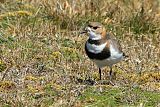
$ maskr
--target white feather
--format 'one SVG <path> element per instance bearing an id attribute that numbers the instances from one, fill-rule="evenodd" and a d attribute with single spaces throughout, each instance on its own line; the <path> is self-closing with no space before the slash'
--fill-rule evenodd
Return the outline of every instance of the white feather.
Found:
<path id="1" fill-rule="evenodd" d="M 89 37 L 90 39 L 95 40 L 100 40 L 102 38 L 101 35 L 95 34 L 94 32 L 90 32 Z"/>
<path id="2" fill-rule="evenodd" d="M 122 51 L 120 54 L 119 50 L 115 49 L 111 44 L 110 47 L 111 57 L 115 58 L 113 59 L 121 58 L 123 55 Z"/>
<path id="3" fill-rule="evenodd" d="M 105 47 L 107 43 L 105 43 L 100 45 L 90 44 L 88 41 L 86 45 L 88 50 L 88 51 L 96 54 L 101 53 Z"/>
<path id="4" fill-rule="evenodd" d="M 106 65 L 111 67 L 112 65 L 117 63 L 121 60 L 123 59 L 123 55 L 122 51 L 121 54 L 118 50 L 114 49 L 112 45 L 110 45 L 110 49 L 111 55 L 109 58 L 102 60 L 93 60 L 97 65 L 100 69 L 101 68 L 105 66 L 106 66 Z"/>

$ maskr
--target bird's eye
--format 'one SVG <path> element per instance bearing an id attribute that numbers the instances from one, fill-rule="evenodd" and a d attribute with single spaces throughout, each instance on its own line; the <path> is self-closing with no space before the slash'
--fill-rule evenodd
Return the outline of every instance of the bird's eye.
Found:
<path id="1" fill-rule="evenodd" d="M 91 24 L 90 26 L 89 24 L 88 27 L 92 28 Z"/>
<path id="2" fill-rule="evenodd" d="M 92 28 L 96 30 L 98 28 L 99 27 L 94 27 Z"/>

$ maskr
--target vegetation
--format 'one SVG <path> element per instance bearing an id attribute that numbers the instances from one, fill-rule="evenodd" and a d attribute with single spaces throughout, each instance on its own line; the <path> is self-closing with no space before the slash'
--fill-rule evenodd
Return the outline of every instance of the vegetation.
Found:
<path id="1" fill-rule="evenodd" d="M 122 106 L 155 107 L 160 106 L 160 34 L 160 4 L 159 0 L 79 0 L 4 0 L 0 0 L 0 80 L 0 106 L 5 107 L 53 107 L 51 106 L 60 107 L 67 107 L 71 106 L 76 107 L 81 107 L 85 106 L 94 107 L 113 107 Z M 81 31 L 89 21 L 97 21 L 103 23 L 109 32 L 113 32 L 120 42 L 124 51 L 129 57 L 114 67 L 115 77 L 114 81 L 116 85 L 112 86 L 107 84 L 97 84 L 93 85 L 87 83 L 89 79 L 97 81 L 99 80 L 97 67 L 86 57 L 84 50 L 84 44 L 88 37 L 85 35 L 80 35 Z M 103 71 L 103 80 L 108 80 L 108 68 L 106 67 Z"/>

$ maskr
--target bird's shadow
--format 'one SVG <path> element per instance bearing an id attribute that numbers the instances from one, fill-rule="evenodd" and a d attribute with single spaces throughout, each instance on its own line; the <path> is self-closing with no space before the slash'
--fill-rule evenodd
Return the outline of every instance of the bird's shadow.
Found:
<path id="1" fill-rule="evenodd" d="M 86 85 L 92 85 L 90 86 L 97 85 L 114 85 L 114 83 L 108 80 L 95 80 L 90 78 L 86 79 L 82 80 L 84 79 L 78 78 L 76 79 L 76 83 L 78 83 Z"/>

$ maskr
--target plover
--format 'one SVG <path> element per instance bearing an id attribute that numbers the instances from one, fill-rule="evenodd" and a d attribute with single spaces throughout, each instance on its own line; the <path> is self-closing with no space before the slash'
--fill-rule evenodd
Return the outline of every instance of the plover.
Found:
<path id="1" fill-rule="evenodd" d="M 107 32 L 105 28 L 101 23 L 97 22 L 90 22 L 86 28 L 85 29 L 83 33 L 87 33 L 89 35 L 89 39 L 86 41 L 85 46 L 85 50 L 88 57 L 98 66 L 99 70 L 99 77 L 101 81 L 101 69 L 106 66 L 109 66 L 110 70 L 109 74 L 110 80 L 111 82 L 112 76 L 112 66 L 117 63 L 121 61 L 124 57 L 124 52 L 123 54 L 122 49 L 119 43 L 113 35 L 109 32 Z"/>

